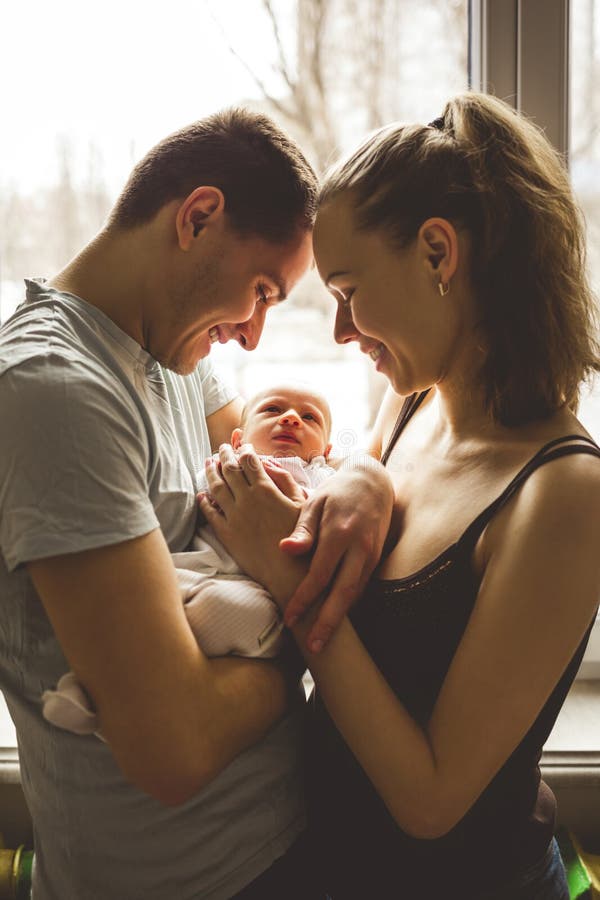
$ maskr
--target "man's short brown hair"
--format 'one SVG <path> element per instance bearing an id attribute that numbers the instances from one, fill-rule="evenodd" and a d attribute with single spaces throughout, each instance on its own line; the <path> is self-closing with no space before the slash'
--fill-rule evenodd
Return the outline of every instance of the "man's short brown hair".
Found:
<path id="1" fill-rule="evenodd" d="M 257 236 L 275 243 L 286 243 L 300 230 L 310 230 L 315 218 L 318 185 L 316 175 L 299 148 L 269 117 L 241 108 L 231 108 L 199 120 L 171 135 L 152 148 L 133 170 L 111 213 L 109 225 L 122 228 L 132 228 L 148 222 L 170 201 L 187 197 L 196 187 L 207 185 L 218 187 L 225 196 L 225 209 L 232 227 L 240 234 Z"/>

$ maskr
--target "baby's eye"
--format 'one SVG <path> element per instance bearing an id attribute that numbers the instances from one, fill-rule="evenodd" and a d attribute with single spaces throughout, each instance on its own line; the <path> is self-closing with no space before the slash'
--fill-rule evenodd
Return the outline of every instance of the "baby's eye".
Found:
<path id="1" fill-rule="evenodd" d="M 316 419 L 314 415 L 310 413 L 307 413 L 303 415 L 303 419 L 308 420 L 316 421 Z"/>
<path id="2" fill-rule="evenodd" d="M 271 405 L 264 408 L 264 411 L 275 413 L 279 413 L 280 412 L 280 408 L 274 405 Z"/>

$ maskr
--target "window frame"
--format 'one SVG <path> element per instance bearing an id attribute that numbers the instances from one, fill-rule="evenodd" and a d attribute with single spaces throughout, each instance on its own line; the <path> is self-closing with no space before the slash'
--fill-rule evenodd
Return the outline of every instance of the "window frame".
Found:
<path id="1" fill-rule="evenodd" d="M 469 86 L 474 89 L 495 94 L 532 118 L 543 128 L 551 141 L 568 161 L 569 141 L 569 62 L 570 0 L 469 0 L 468 14 L 469 18 Z M 594 625 L 587 652 L 577 677 L 583 679 L 600 679 L 600 614 Z M 16 749 L 3 749 L 2 753 L 14 765 Z"/>
<path id="2" fill-rule="evenodd" d="M 568 159 L 569 121 L 569 40 L 570 0 L 469 0 L 469 83 L 473 89 L 495 94 L 532 119 L 545 130 L 547 136 L 557 149 Z"/>
<path id="3" fill-rule="evenodd" d="M 469 0 L 469 85 L 472 89 L 494 94 L 531 118 L 540 126 L 568 163 L 569 153 L 570 0 Z M 599 613 L 594 624 L 588 648 L 577 677 L 581 679 L 600 679 L 600 617 Z"/>

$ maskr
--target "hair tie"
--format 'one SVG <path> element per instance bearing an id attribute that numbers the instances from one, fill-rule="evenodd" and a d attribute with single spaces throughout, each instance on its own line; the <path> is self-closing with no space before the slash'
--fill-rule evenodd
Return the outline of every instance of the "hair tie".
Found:
<path id="1" fill-rule="evenodd" d="M 444 131 L 445 121 L 444 116 L 441 116 L 428 123 L 428 127 L 434 128 L 439 131 Z"/>

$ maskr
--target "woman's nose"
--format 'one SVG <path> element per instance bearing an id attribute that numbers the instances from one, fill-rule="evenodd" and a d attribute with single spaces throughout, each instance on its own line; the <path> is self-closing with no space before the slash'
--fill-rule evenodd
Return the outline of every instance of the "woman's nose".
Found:
<path id="1" fill-rule="evenodd" d="M 334 329 L 334 338 L 337 343 L 344 344 L 358 339 L 360 335 L 356 328 L 352 317 L 352 313 L 349 304 L 345 304 L 339 303 L 336 314 Z"/>
<path id="2" fill-rule="evenodd" d="M 282 414 L 281 415 L 279 420 L 280 424 L 285 425 L 296 427 L 300 425 L 301 421 L 300 417 L 294 409 L 290 407 L 290 409 Z"/>

